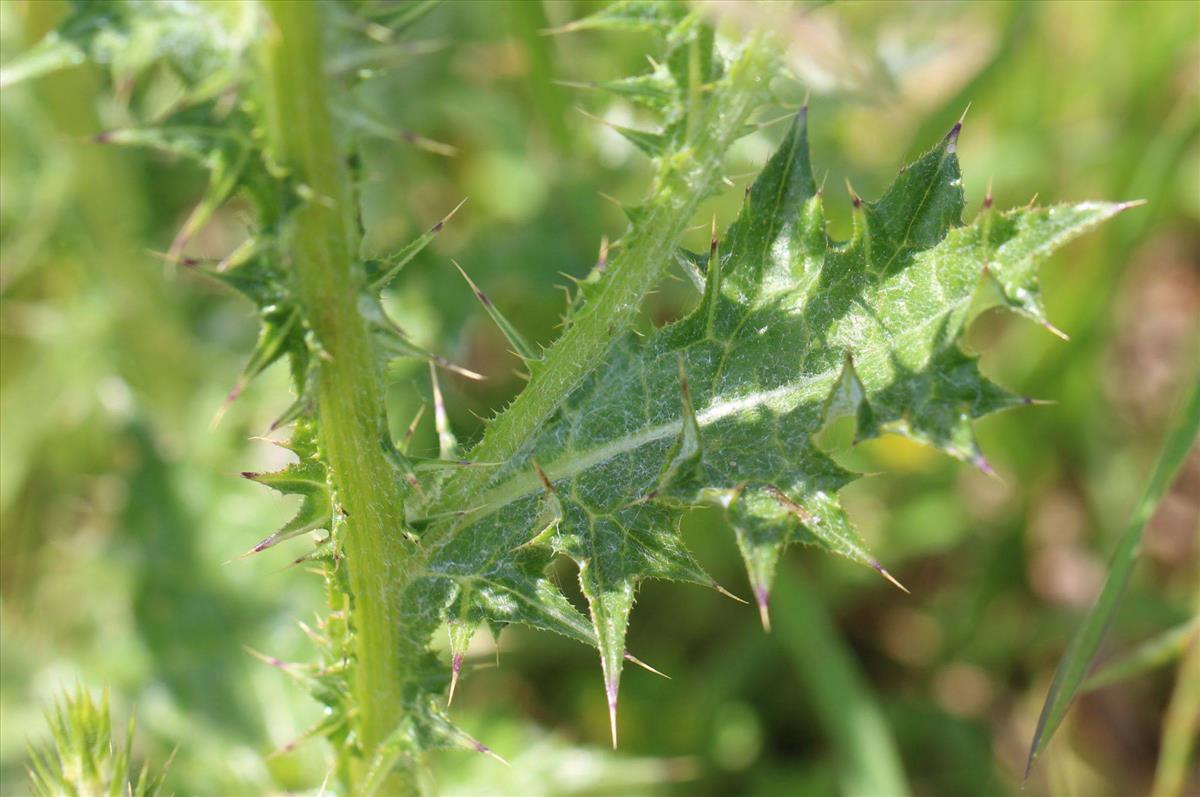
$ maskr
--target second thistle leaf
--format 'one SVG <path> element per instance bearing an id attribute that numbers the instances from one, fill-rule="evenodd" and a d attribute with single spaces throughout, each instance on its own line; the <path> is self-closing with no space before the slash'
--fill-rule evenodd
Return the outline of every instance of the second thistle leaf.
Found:
<path id="1" fill-rule="evenodd" d="M 685 547 L 677 523 L 689 508 L 714 501 L 729 513 L 764 620 L 777 558 L 794 541 L 824 548 L 890 576 L 870 552 L 840 506 L 838 491 L 855 478 L 813 440 L 833 419 L 853 415 L 859 440 L 897 432 L 984 467 L 972 430 L 973 419 L 1026 402 L 989 381 L 959 345 L 967 326 L 990 300 L 978 289 L 987 273 L 1024 282 L 1048 253 L 1128 206 L 1100 203 L 983 213 L 968 226 L 960 222 L 964 203 L 956 152 L 958 126 L 898 176 L 879 201 L 855 200 L 855 235 L 849 242 L 830 241 L 809 159 L 806 112 L 801 113 L 751 188 L 739 217 L 712 250 L 702 300 L 690 315 L 643 338 L 630 333 L 616 340 L 600 363 L 523 451 L 504 464 L 454 523 L 460 531 L 430 557 L 436 571 L 497 562 L 529 541 L 548 494 L 559 499 L 562 519 L 533 545 L 574 559 L 600 651 L 609 708 L 615 708 L 628 618 L 640 583 L 650 578 L 714 585 Z"/>

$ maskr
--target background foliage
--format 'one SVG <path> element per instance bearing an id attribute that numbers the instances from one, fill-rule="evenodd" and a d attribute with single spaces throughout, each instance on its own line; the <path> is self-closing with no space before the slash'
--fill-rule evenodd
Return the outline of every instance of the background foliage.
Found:
<path id="1" fill-rule="evenodd" d="M 454 753 L 438 759 L 434 772 L 445 793 L 825 794 L 873 759 L 872 735 L 844 733 L 851 700 L 874 700 L 898 746 L 914 794 L 1015 794 L 1027 745 L 1054 666 L 1103 576 L 1105 561 L 1140 490 L 1171 410 L 1200 358 L 1200 21 L 1188 4 L 842 4 L 714 7 L 731 30 L 767 22 L 785 33 L 792 68 L 811 89 L 813 160 L 829 168 L 826 207 L 836 235 L 849 231 L 849 200 L 837 201 L 845 178 L 865 197 L 877 196 L 900 163 L 929 147 L 972 102 L 959 146 L 969 206 L 980 202 L 990 179 L 998 206 L 1086 199 L 1148 199 L 1147 207 L 1127 213 L 1057 255 L 1042 271 L 1049 317 L 1073 338 L 1069 344 L 1014 316 L 988 315 L 975 327 L 987 373 L 1011 389 L 1057 402 L 985 419 L 978 432 L 999 479 L 894 438 L 857 450 L 855 465 L 888 473 L 848 487 L 845 502 L 878 556 L 914 593 L 904 597 L 863 568 L 801 550 L 786 557 L 769 636 L 750 609 L 693 586 L 650 584 L 642 590 L 628 645 L 673 680 L 631 671 L 622 683 L 622 749 L 607 753 L 608 717 L 591 650 L 550 635 L 507 630 L 498 656 L 479 635 L 454 707 L 461 724 L 515 764 L 511 769 Z M 306 659 L 308 643 L 296 625 L 320 606 L 319 580 L 288 566 L 288 552 L 230 562 L 292 509 L 236 476 L 280 464 L 275 448 L 253 441 L 286 406 L 285 374 L 269 373 L 210 427 L 255 335 L 248 308 L 209 283 L 163 266 L 148 250 L 166 250 L 206 180 L 193 165 L 90 143 L 89 135 L 120 125 L 124 111 L 93 72 L 81 68 L 0 94 L 1 403 L 0 792 L 23 792 L 26 740 L 47 734 L 41 715 L 65 684 L 110 685 L 118 725 L 137 706 L 136 757 L 162 761 L 179 745 L 167 784 L 179 794 L 252 794 L 318 787 L 325 769 L 309 750 L 266 758 L 314 721 L 316 708 L 243 647 Z M 368 246 L 385 249 L 429 227 L 465 195 L 471 200 L 397 283 L 392 299 L 418 338 L 489 379 L 442 381 L 460 439 L 519 389 L 518 364 L 448 262 L 453 256 L 532 341 L 550 341 L 564 304 L 552 285 L 589 271 L 602 235 L 619 236 L 622 212 L 597 193 L 636 199 L 647 182 L 645 159 L 575 108 L 626 123 L 631 109 L 559 82 L 597 80 L 635 72 L 651 42 L 591 32 L 548 38 L 538 32 L 583 15 L 591 3 L 447 3 L 422 20 L 390 71 L 361 85 L 381 131 L 362 166 Z M 1173 667 L 1104 688 L 1083 699 L 1034 774 L 1032 793 L 1139 794 L 1150 780 Z M 1147 533 L 1145 555 L 1103 653 L 1123 651 L 1192 615 L 1199 574 L 1200 461 L 1194 453 Z M 718 581 L 749 597 L 735 545 L 713 512 L 688 518 L 688 544 Z M 54 2 L 0 2 L 0 65 L 37 39 L 61 13 Z M 727 223 L 785 125 L 743 139 L 727 169 L 736 187 L 702 211 Z M 191 245 L 192 254 L 224 255 L 243 233 L 237 210 L 222 211 Z M 678 316 L 696 297 L 683 281 L 667 284 L 646 306 L 646 325 Z M 395 418 L 409 417 L 428 388 L 423 365 L 397 375 Z M 812 644 L 834 624 L 847 646 L 817 657 Z M 445 158 L 398 129 L 453 146 Z M 431 422 L 415 444 L 437 450 Z"/>

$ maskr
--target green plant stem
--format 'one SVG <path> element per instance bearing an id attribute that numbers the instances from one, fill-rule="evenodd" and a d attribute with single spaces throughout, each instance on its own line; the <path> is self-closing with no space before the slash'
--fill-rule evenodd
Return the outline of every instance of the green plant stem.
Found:
<path id="1" fill-rule="evenodd" d="M 356 236 L 347 181 L 333 132 L 322 60 L 322 4 L 279 1 L 266 4 L 274 28 L 266 42 L 267 111 L 273 152 L 294 179 L 312 193 L 286 222 L 285 254 L 294 269 L 298 292 L 319 356 L 317 400 L 321 446 L 333 476 L 338 502 L 347 515 L 343 543 L 352 594 L 357 661 L 354 682 L 359 737 L 366 760 L 400 722 L 407 659 L 397 625 L 399 585 L 407 581 L 412 561 L 404 538 L 403 489 L 383 451 L 385 409 L 380 379 L 365 324 L 356 307 L 362 276 L 354 264 Z M 414 774 L 400 771 L 381 791 L 387 794 L 417 793 Z"/>
<path id="2" fill-rule="evenodd" d="M 775 615 L 776 630 L 812 702 L 816 717 L 836 755 L 841 793 L 847 797 L 884 795 L 902 797 L 909 792 L 900 756 L 884 716 L 851 653 L 845 645 L 825 608 L 800 578 L 781 567 L 772 597 L 778 609 Z"/>
<path id="3" fill-rule="evenodd" d="M 642 206 L 645 214 L 623 240 L 618 254 L 610 263 L 601 288 L 534 369 L 529 386 L 487 428 L 471 457 L 480 461 L 506 461 L 518 453 L 571 392 L 602 359 L 612 340 L 624 332 L 633 322 L 643 297 L 665 277 L 685 229 L 702 201 L 712 193 L 719 180 L 725 151 L 743 132 L 750 113 L 767 99 L 767 83 L 774 72 L 775 52 L 760 33 L 746 45 L 729 68 L 729 81 L 718 91 L 711 92 L 706 103 L 693 103 L 692 113 L 701 117 L 694 128 L 704 132 L 691 141 L 686 151 L 664 154 L 650 199 Z M 480 491 L 493 474 L 483 469 L 462 469 L 447 484 L 432 514 L 459 509 Z M 430 548 L 450 538 L 464 521 L 434 529 L 429 541 Z"/>

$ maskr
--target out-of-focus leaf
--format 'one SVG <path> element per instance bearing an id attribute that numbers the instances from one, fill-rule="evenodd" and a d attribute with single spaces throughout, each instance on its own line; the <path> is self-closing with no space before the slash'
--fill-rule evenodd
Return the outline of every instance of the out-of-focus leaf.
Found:
<path id="1" fill-rule="evenodd" d="M 1189 768 L 1194 769 L 1195 760 L 1194 755 L 1200 736 L 1200 636 L 1192 633 L 1176 678 L 1176 686 L 1166 713 L 1153 786 L 1149 797 L 1183 797 Z M 1200 615 L 1200 599 L 1194 607 Z M 1200 620 L 1195 625 L 1200 628 Z"/>
<path id="2" fill-rule="evenodd" d="M 823 732 L 834 750 L 841 793 L 847 797 L 905 797 L 909 792 L 900 755 L 885 718 L 857 664 L 817 596 L 796 575 L 781 573 L 778 583 L 778 633 L 814 707 Z"/>
<path id="3" fill-rule="evenodd" d="M 1146 640 L 1129 651 L 1099 668 L 1084 683 L 1081 692 L 1088 692 L 1099 689 L 1140 676 L 1149 671 L 1166 665 L 1181 658 L 1200 635 L 1200 618 L 1194 618 Z"/>

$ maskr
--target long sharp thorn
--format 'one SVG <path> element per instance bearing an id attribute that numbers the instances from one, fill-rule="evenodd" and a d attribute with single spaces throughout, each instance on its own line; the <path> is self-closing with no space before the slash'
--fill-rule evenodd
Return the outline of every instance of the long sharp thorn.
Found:
<path id="1" fill-rule="evenodd" d="M 260 652 L 248 646 L 243 645 L 243 650 L 248 654 L 264 663 L 281 670 L 287 671 L 291 665 L 279 659 Z"/>
<path id="2" fill-rule="evenodd" d="M 437 355 L 433 355 L 430 360 L 442 368 L 474 381 L 481 381 L 485 380 L 484 375 L 466 368 L 458 365 Z"/>
<path id="3" fill-rule="evenodd" d="M 754 127 L 759 130 L 764 129 L 783 121 L 789 121 L 796 118 L 798 112 L 790 111 L 787 113 L 767 121 L 754 123 Z M 799 112 L 802 113 L 807 106 L 807 101 Z"/>
<path id="4" fill-rule="evenodd" d="M 430 362 L 431 380 L 435 411 L 435 424 L 438 432 L 440 457 L 444 459 L 451 459 L 456 458 L 457 448 L 457 442 L 450 428 L 443 397 L 437 377 L 436 367 Z"/>
<path id="5" fill-rule="evenodd" d="M 617 683 L 613 680 L 606 681 L 606 691 L 610 720 L 610 726 L 613 750 L 616 750 L 618 745 L 617 722 Z"/>
<path id="6" fill-rule="evenodd" d="M 406 431 L 401 441 L 399 448 L 402 453 L 407 453 L 408 448 L 415 433 L 419 422 L 423 416 L 426 404 L 422 403 L 415 414 Z"/>
<path id="7" fill-rule="evenodd" d="M 444 226 L 466 202 L 465 197 L 461 202 L 428 230 L 396 253 L 385 259 L 383 272 L 374 279 L 370 285 L 371 290 L 377 292 L 386 288 L 405 267 L 411 261 L 428 246 L 434 236 L 441 232 Z"/>
<path id="8" fill-rule="evenodd" d="M 617 207 L 623 210 L 624 205 L 621 201 L 609 194 L 602 192 L 598 192 L 598 195 L 602 198 L 608 201 Z"/>
<path id="9" fill-rule="evenodd" d="M 466 204 L 468 198 L 464 197 L 459 203 L 431 228 L 431 232 L 440 232 L 446 223 L 451 220 L 456 213 Z"/>
<path id="10" fill-rule="evenodd" d="M 236 385 L 230 390 L 222 404 L 218 409 L 211 420 L 209 426 L 209 432 L 215 430 L 232 404 L 236 401 L 246 386 L 246 381 L 240 377 Z"/>
<path id="11" fill-rule="evenodd" d="M 1069 335 L 1055 326 L 1050 322 L 1046 320 L 1042 320 L 1042 325 L 1047 331 L 1066 342 L 1070 341 Z"/>
<path id="12" fill-rule="evenodd" d="M 881 574 L 886 579 L 906 594 L 911 594 L 911 592 L 900 582 L 894 577 L 876 560 L 872 560 L 870 563 L 871 567 Z"/>
<path id="13" fill-rule="evenodd" d="M 598 258 L 595 268 L 596 272 L 603 272 L 607 265 L 609 253 L 609 241 L 607 235 L 603 235 L 601 239 Z"/>
<path id="14" fill-rule="evenodd" d="M 452 672 L 447 701 L 447 708 L 451 705 L 455 692 L 463 661 L 463 656 L 460 652 L 453 656 L 452 663 Z"/>
<path id="15" fill-rule="evenodd" d="M 453 264 L 466 281 L 491 318 L 523 361 L 539 360 L 540 357 L 524 339 L 517 330 L 501 313 L 491 301 L 478 287 L 457 262 L 452 259 Z"/>
<path id="16" fill-rule="evenodd" d="M 506 766 L 511 768 L 511 764 L 505 759 L 493 751 L 487 746 L 477 741 L 474 742 L 476 751 L 496 760 Z"/>
<path id="17" fill-rule="evenodd" d="M 627 651 L 624 654 L 625 660 L 642 668 L 649 672 L 671 681 L 671 677 L 667 675 L 637 658 Z"/>
<path id="18" fill-rule="evenodd" d="M 744 605 L 748 605 L 748 601 L 732 593 L 727 590 L 717 582 L 713 581 L 710 586 L 720 594 L 735 601 Z"/>

